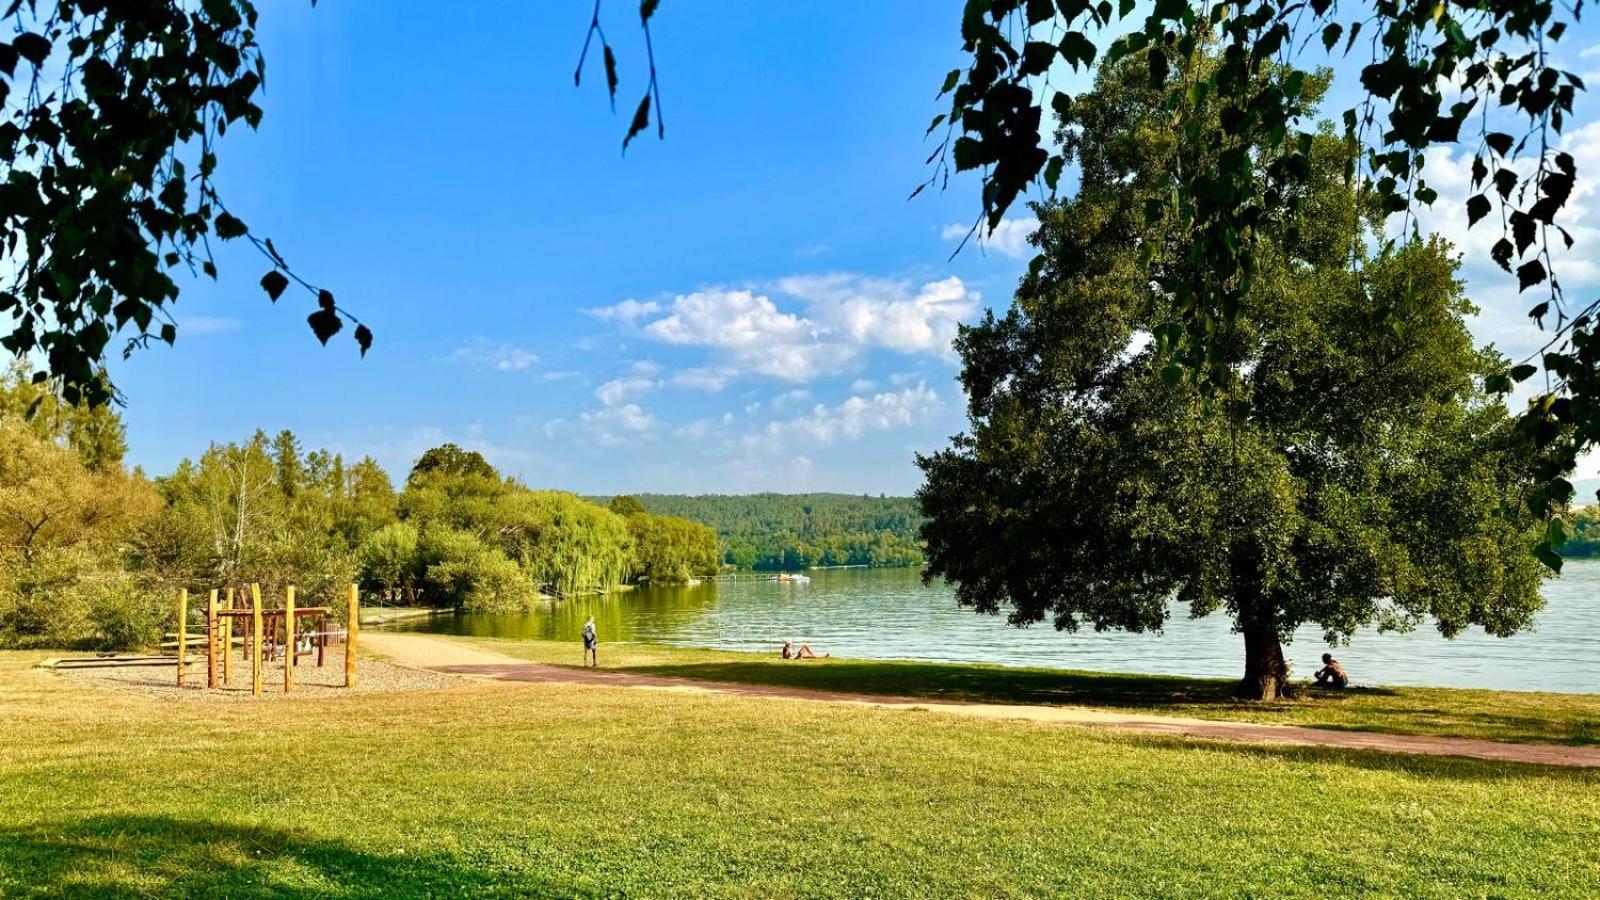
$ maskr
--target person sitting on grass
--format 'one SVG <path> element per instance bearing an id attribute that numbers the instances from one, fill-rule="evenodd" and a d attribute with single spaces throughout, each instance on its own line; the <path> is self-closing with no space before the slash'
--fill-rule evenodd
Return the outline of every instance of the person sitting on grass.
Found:
<path id="1" fill-rule="evenodd" d="M 1315 682 L 1317 686 L 1343 689 L 1348 686 L 1348 676 L 1341 664 L 1328 653 L 1324 653 L 1322 657 L 1323 667 L 1315 673 Z"/>
<path id="2" fill-rule="evenodd" d="M 830 654 L 816 654 L 808 644 L 802 644 L 797 651 L 793 649 L 792 642 L 786 641 L 781 651 L 782 659 L 812 659 L 827 658 Z"/>

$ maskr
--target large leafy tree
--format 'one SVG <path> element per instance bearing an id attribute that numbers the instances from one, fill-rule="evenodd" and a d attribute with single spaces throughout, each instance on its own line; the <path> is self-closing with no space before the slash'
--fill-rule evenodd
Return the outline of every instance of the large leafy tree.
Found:
<path id="1" fill-rule="evenodd" d="M 1328 133 L 1308 144 L 1298 203 L 1264 213 L 1257 225 L 1258 271 L 1212 342 L 1212 364 L 1228 372 L 1227 391 L 1203 391 L 1169 355 L 1183 335 L 1172 319 L 1191 298 L 1164 288 L 1209 266 L 1191 231 L 1171 219 L 1169 174 L 1192 141 L 1171 129 L 1165 84 L 1149 85 L 1146 60 L 1134 58 L 1103 68 L 1095 90 L 1075 102 L 1060 131 L 1064 157 L 1081 166 L 1083 183 L 1074 199 L 1041 208 L 1041 251 L 1005 316 L 990 315 L 958 338 L 972 427 L 950 449 L 921 459 L 930 575 L 954 581 L 960 601 L 990 612 L 1009 604 L 1016 625 L 1049 619 L 1059 628 L 1159 630 L 1177 603 L 1193 617 L 1225 611 L 1244 638 L 1243 697 L 1276 698 L 1289 675 L 1281 643 L 1303 624 L 1316 623 L 1334 640 L 1370 625 L 1407 629 L 1430 617 L 1447 636 L 1474 624 L 1503 635 L 1525 626 L 1539 607 L 1544 566 L 1527 551 L 1539 535 L 1537 519 L 1520 503 L 1537 463 L 1485 382 L 1506 376 L 1507 362 L 1475 347 L 1462 319 L 1469 312 L 1448 247 L 1433 239 L 1375 252 L 1373 198 L 1342 178 L 1352 146 Z M 1202 127 L 1219 128 L 1228 106 L 1218 103 Z M 1249 153 L 1262 180 L 1268 155 Z M 1207 73 L 1179 71 L 1173 79 L 1201 80 Z"/>

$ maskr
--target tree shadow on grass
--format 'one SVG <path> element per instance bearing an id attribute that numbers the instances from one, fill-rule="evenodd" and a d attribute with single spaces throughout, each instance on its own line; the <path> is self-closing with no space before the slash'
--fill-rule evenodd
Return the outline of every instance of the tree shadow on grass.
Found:
<path id="1" fill-rule="evenodd" d="M 1240 701 L 1233 696 L 1237 682 L 1231 680 L 939 663 L 835 660 L 778 662 L 754 660 L 732 662 L 644 665 L 609 669 L 615 671 L 721 682 L 735 682 L 829 691 L 903 696 L 931 700 L 966 701 L 1044 705 L 1072 705 L 1144 710 L 1199 711 L 1207 709 L 1238 708 L 1261 712 L 1293 708 L 1295 703 L 1265 704 Z M 1391 695 L 1395 692 L 1382 688 L 1363 688 L 1337 693 L 1316 693 L 1317 702 L 1340 703 L 1358 697 Z"/>
<path id="2" fill-rule="evenodd" d="M 312 895 L 339 898 L 376 898 L 462 894 L 575 894 L 582 890 L 571 884 L 503 882 L 440 855 L 373 855 L 337 841 L 317 840 L 288 831 L 155 816 L 97 816 L 61 823 L 46 823 L 0 830 L 0 896 L 142 897 L 195 896 L 243 897 Z"/>
<path id="3" fill-rule="evenodd" d="M 1141 742 L 1220 753 L 1241 757 L 1313 764 L 1331 771 L 1339 769 L 1358 769 L 1404 775 L 1409 778 L 1463 782 L 1499 783 L 1513 780 L 1531 785 L 1536 780 L 1593 785 L 1600 790 L 1600 769 L 1591 767 L 1559 766 L 1489 760 L 1454 756 L 1438 756 L 1391 752 L 1380 750 L 1231 741 L 1189 736 L 1107 731 L 1108 739 Z"/>
<path id="4" fill-rule="evenodd" d="M 1544 711 L 1513 702 L 1493 710 L 1464 691 L 1454 705 L 1436 697 L 1436 689 L 1405 690 L 1378 686 L 1328 690 L 1301 685 L 1295 699 L 1265 703 L 1234 698 L 1234 680 L 908 661 L 872 661 L 841 659 L 798 661 L 755 659 L 735 661 L 645 664 L 608 668 L 608 671 L 726 683 L 911 698 L 917 700 L 1038 705 L 1062 705 L 1186 715 L 1205 718 L 1298 724 L 1339 730 L 1463 736 L 1517 742 L 1544 742 L 1579 746 L 1600 744 L 1600 716 L 1587 716 L 1561 705 Z"/>

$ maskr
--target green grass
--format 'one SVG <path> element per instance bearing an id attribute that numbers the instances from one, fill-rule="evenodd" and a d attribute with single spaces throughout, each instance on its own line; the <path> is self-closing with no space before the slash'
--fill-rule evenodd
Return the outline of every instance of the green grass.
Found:
<path id="1" fill-rule="evenodd" d="M 1593 896 L 1600 888 L 1600 772 L 1351 752 L 1214 743 L 889 709 L 559 684 L 475 684 L 443 691 L 285 702 L 176 702 L 94 687 L 24 666 L 36 656 L 0 653 L 0 896 L 695 896 L 1533 896 Z"/>
<path id="2" fill-rule="evenodd" d="M 1304 725 L 1339 729 L 1586 745 L 1600 744 L 1600 695 L 1399 687 L 1329 691 L 1303 688 L 1297 700 L 1265 704 L 1233 700 L 1234 681 L 1224 680 L 977 665 L 835 659 L 784 662 L 775 655 L 630 644 L 604 644 L 602 648 L 606 669 L 698 679 L 940 699 L 1032 704 L 1080 705 L 1183 715 L 1210 719 Z M 541 662 L 573 665 L 582 661 L 579 647 L 571 642 L 519 641 L 472 638 L 486 649 Z"/>

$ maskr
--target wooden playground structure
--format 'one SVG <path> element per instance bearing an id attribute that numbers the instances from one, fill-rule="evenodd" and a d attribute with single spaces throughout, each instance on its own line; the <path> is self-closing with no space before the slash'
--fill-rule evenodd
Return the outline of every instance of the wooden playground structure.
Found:
<path id="1" fill-rule="evenodd" d="M 347 597 L 347 621 L 345 629 L 330 628 L 332 608 L 323 606 L 297 607 L 295 587 L 286 587 L 283 607 L 263 608 L 259 584 L 252 584 L 247 588 L 227 589 L 225 605 L 219 605 L 219 589 L 211 589 L 206 605 L 205 634 L 194 642 L 205 645 L 207 689 L 230 685 L 233 675 L 233 650 L 237 646 L 250 667 L 251 693 L 256 696 L 263 694 L 264 661 L 283 660 L 283 691 L 293 692 L 295 668 L 302 658 L 315 657 L 315 665 L 322 668 L 330 641 L 342 641 L 344 660 L 344 688 L 356 685 L 357 650 L 360 607 L 357 585 L 349 585 Z M 185 686 L 187 678 L 189 596 L 185 588 L 178 597 L 176 680 L 179 687 Z M 311 630 L 301 627 L 307 619 Z"/>

